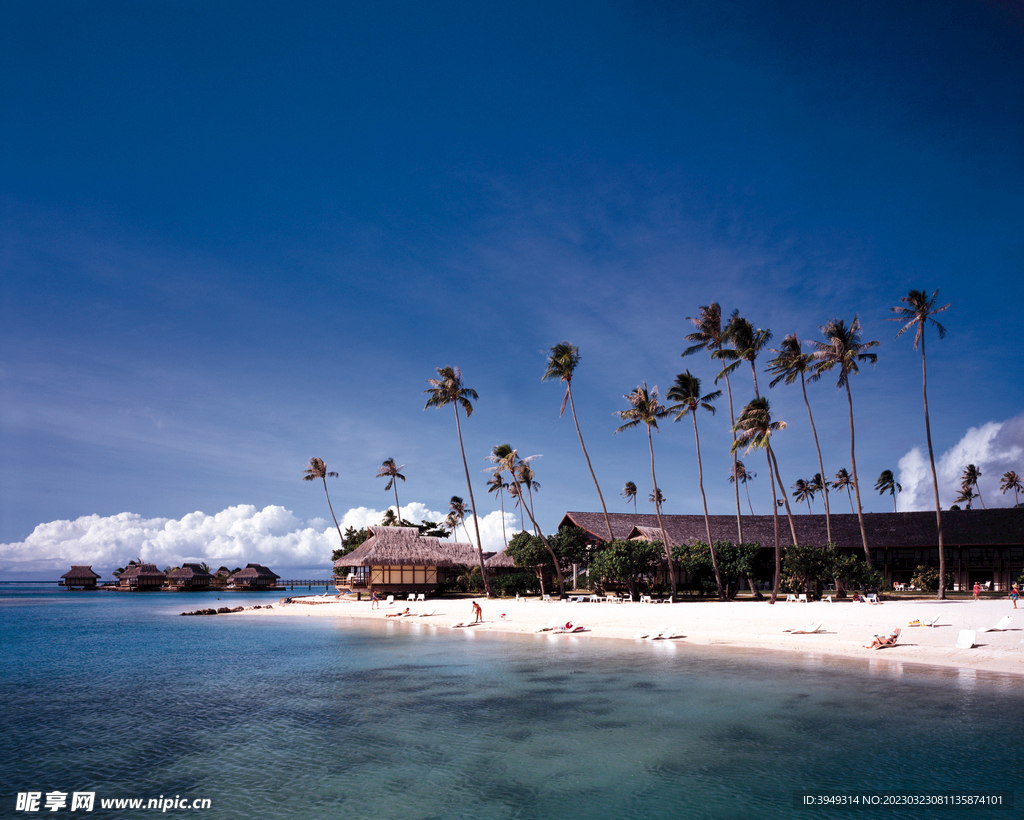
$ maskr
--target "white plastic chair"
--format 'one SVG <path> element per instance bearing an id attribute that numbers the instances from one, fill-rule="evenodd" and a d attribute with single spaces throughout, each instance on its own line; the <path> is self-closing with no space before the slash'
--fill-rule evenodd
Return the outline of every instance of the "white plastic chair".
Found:
<path id="1" fill-rule="evenodd" d="M 973 630 L 961 630 L 955 645 L 959 649 L 966 649 L 973 648 L 975 644 L 976 632 Z"/>

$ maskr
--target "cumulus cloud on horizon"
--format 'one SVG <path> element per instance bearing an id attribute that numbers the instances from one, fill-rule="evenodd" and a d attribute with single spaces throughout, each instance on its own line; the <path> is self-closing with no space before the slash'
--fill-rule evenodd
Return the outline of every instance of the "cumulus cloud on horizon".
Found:
<path id="1" fill-rule="evenodd" d="M 92 565 L 97 572 L 107 573 L 137 558 L 160 567 L 196 562 L 233 567 L 252 562 L 293 570 L 306 569 L 318 576 L 327 576 L 331 567 L 331 553 L 340 545 L 333 521 L 320 518 L 301 520 L 282 506 L 268 506 L 259 511 L 254 505 L 235 505 L 212 515 L 197 511 L 179 519 L 149 518 L 127 512 L 109 516 L 92 515 L 40 524 L 24 541 L 0 545 L 0 573 L 64 572 L 73 564 Z M 479 519 L 484 551 L 496 551 L 502 549 L 502 513 L 493 512 Z M 342 530 L 379 524 L 385 511 L 361 507 L 348 510 L 339 520 Z M 414 521 L 444 521 L 444 515 L 414 501 L 402 507 L 403 518 Z M 512 513 L 505 513 L 505 524 L 511 532 L 516 520 Z"/>
<path id="2" fill-rule="evenodd" d="M 936 470 L 942 509 L 948 509 L 959 495 L 963 470 L 969 464 L 975 464 L 983 475 L 978 483 L 985 507 L 1008 507 L 1014 504 L 1012 493 L 1004 495 L 998 488 L 1003 474 L 1011 470 L 1024 475 L 1024 413 L 1003 422 L 989 422 L 979 427 L 971 427 L 957 443 L 936 459 Z M 934 508 L 934 499 L 927 455 L 921 448 L 915 447 L 898 461 L 899 481 L 904 490 L 898 497 L 898 508 L 902 511 L 926 510 Z"/>

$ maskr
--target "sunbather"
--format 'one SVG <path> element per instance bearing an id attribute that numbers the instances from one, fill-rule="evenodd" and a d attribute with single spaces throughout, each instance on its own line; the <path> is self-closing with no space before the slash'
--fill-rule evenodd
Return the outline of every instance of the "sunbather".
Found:
<path id="1" fill-rule="evenodd" d="M 872 643 L 863 647 L 876 650 L 882 648 L 894 646 L 899 638 L 900 633 L 900 629 L 896 628 L 887 636 L 882 636 L 876 635 Z"/>
<path id="2" fill-rule="evenodd" d="M 384 618 L 400 617 L 412 614 L 411 613 L 411 609 L 407 607 L 406 609 L 400 612 L 386 614 Z"/>

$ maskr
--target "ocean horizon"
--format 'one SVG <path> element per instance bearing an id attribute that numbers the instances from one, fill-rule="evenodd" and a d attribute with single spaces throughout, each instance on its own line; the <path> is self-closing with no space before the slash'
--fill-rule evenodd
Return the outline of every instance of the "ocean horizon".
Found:
<path id="1" fill-rule="evenodd" d="M 182 619 L 180 612 L 207 606 L 277 603 L 282 593 L 138 593 L 72 592 L 27 585 L 0 585 L 2 687 L 7 718 L 0 740 L 0 818 L 33 816 L 18 807 L 25 794 L 67 794 L 68 805 L 46 814 L 64 814 L 74 793 L 94 793 L 96 815 L 138 817 L 154 809 L 102 808 L 101 799 L 161 800 L 166 815 L 185 811 L 185 802 L 209 800 L 201 816 L 213 818 L 319 818 L 338 813 L 357 818 L 491 818 L 664 816 L 686 818 L 869 816 L 913 818 L 1011 815 L 1023 755 L 1017 749 L 1024 727 L 1024 696 L 1019 677 L 888 661 L 688 645 L 684 642 L 639 643 L 558 636 L 483 634 L 431 625 L 307 618 L 260 619 L 245 614 Z M 960 794 L 999 798 L 968 810 L 920 803 Z M 826 795 L 879 799 L 878 803 L 839 807 L 820 802 Z"/>

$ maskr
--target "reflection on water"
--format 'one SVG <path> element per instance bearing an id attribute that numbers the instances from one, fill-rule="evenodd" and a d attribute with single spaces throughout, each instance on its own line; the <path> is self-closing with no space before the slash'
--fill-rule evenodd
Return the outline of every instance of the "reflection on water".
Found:
<path id="1" fill-rule="evenodd" d="M 1011 790 L 1019 777 L 1019 744 L 999 742 L 1024 730 L 1020 679 L 969 670 L 939 669 L 872 658 L 866 661 L 693 646 L 685 642 L 607 641 L 574 635 L 495 635 L 418 623 L 352 623 L 313 619 L 259 619 L 246 616 L 179 618 L 183 597 L 94 594 L 88 600 L 63 594 L 1 600 L 5 732 L 0 733 L 3 786 L 0 815 L 6 817 L 18 789 L 93 790 L 106 796 L 185 794 L 213 799 L 212 817 L 318 818 L 338 814 L 374 818 L 693 817 L 792 817 L 795 791 L 890 791 Z"/>

